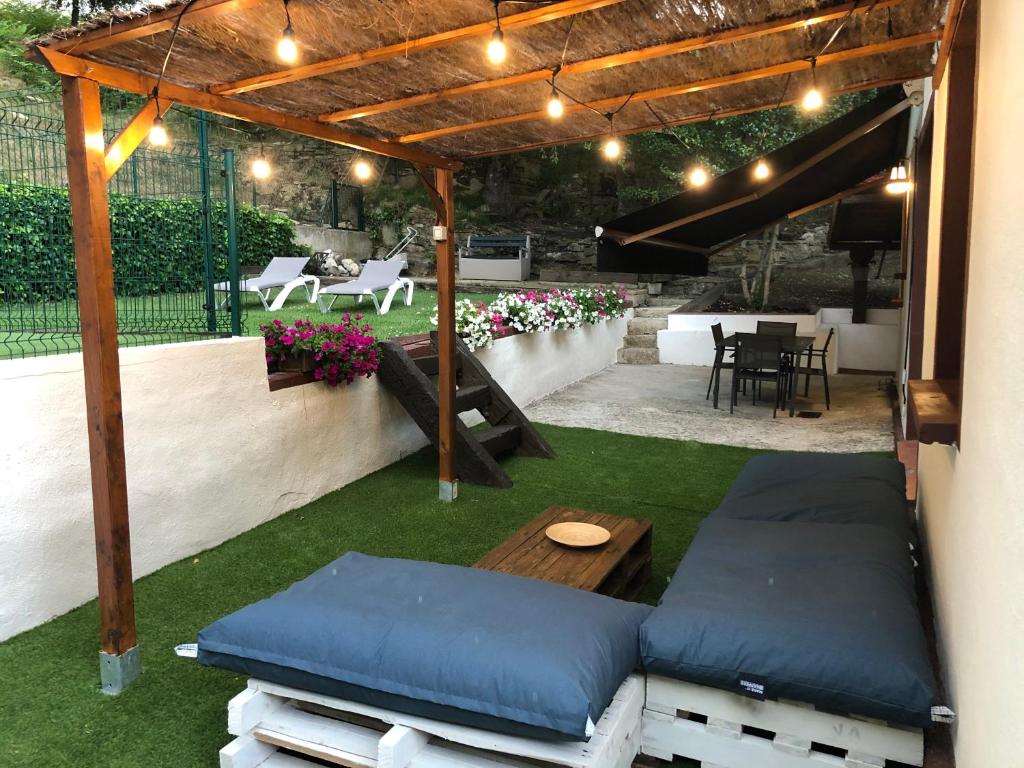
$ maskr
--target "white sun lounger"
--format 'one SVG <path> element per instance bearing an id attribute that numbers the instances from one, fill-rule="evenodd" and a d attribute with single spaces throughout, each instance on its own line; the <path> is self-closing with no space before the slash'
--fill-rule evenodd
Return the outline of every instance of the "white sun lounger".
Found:
<path id="1" fill-rule="evenodd" d="M 356 280 L 326 286 L 319 291 L 318 302 L 321 312 L 328 313 L 339 296 L 354 296 L 359 304 L 366 295 L 371 298 L 378 314 L 382 315 L 387 313 L 396 294 L 405 289 L 404 301 L 407 307 L 412 303 L 414 284 L 412 280 L 399 275 L 405 264 L 404 260 L 396 256 L 387 260 L 368 260 Z M 384 302 L 380 302 L 375 294 L 380 291 L 386 291 Z"/>
<path id="2" fill-rule="evenodd" d="M 290 292 L 301 285 L 306 291 L 307 300 L 312 303 L 317 300 L 319 289 L 319 278 L 301 273 L 309 261 L 308 257 L 274 257 L 260 276 L 241 279 L 238 290 L 242 293 L 256 293 L 264 308 L 269 311 L 276 311 L 282 308 Z M 226 292 L 230 291 L 230 282 L 218 282 L 214 287 L 216 291 Z M 277 296 L 270 304 L 271 291 L 276 288 L 281 288 Z M 217 308 L 221 308 L 229 302 L 226 296 Z"/>

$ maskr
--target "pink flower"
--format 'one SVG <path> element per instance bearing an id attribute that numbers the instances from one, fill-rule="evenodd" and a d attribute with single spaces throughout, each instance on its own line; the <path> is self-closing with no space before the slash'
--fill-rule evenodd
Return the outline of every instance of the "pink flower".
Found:
<path id="1" fill-rule="evenodd" d="M 295 343 L 295 339 L 290 333 L 285 333 L 281 338 L 281 342 L 286 346 L 291 346 Z"/>

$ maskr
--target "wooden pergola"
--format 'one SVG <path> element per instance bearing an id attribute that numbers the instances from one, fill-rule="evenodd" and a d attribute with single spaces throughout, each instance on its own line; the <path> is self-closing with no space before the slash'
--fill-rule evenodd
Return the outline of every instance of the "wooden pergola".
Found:
<path id="1" fill-rule="evenodd" d="M 454 234 L 453 174 L 468 159 L 644 131 L 793 103 L 814 82 L 829 95 L 892 84 L 932 74 L 937 44 L 951 35 L 943 26 L 947 0 L 765 0 L 733 3 L 708 0 L 570 0 L 546 2 L 394 0 L 176 0 L 166 5 L 107 16 L 30 43 L 29 53 L 62 77 L 75 254 L 77 265 L 95 520 L 105 690 L 116 692 L 138 673 L 107 184 L 142 142 L 159 114 L 178 104 L 413 163 L 436 210 L 439 323 L 440 482 L 442 498 L 454 499 L 457 491 L 453 450 L 455 429 Z M 151 97 L 109 145 L 104 141 L 99 86 Z M 300 61 L 284 66 L 274 54 L 288 15 L 300 52 Z M 487 62 L 483 50 L 495 29 L 497 14 L 510 54 L 500 67 Z M 565 102 L 564 116 L 550 120 L 544 107 L 556 84 Z"/>

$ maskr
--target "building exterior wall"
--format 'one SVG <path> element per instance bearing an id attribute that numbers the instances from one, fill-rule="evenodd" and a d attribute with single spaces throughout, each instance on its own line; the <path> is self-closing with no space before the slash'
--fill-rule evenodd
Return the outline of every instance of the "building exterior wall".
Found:
<path id="1" fill-rule="evenodd" d="M 1018 33 L 1024 26 L 1024 4 L 1016 0 L 985 0 L 980 5 L 978 100 L 973 169 L 974 173 L 960 447 L 921 445 L 919 460 L 919 519 L 928 556 L 942 663 L 952 705 L 959 715 L 953 735 L 958 768 L 988 768 L 1021 764 L 1020 674 L 1024 649 L 1024 473 L 1024 411 L 1020 406 L 1020 381 L 1024 380 L 1024 361 L 1014 337 L 1024 323 L 1024 270 L 1019 243 L 1024 242 L 1024 218 L 1020 212 L 1020 179 L 1023 166 L 1019 138 L 1024 112 L 1020 79 L 1007 74 L 1024 68 L 1024 52 Z M 928 290 L 925 376 L 931 373 L 936 294 Z M 935 152 L 941 156 L 945 103 L 936 102 Z M 939 227 L 939 196 L 932 195 L 932 229 Z M 928 280 L 933 283 L 938 266 L 932 252 Z M 951 110 L 970 106 L 950 105 Z"/>
<path id="2" fill-rule="evenodd" d="M 271 392 L 267 384 L 262 337 L 121 349 L 124 421 L 134 574 L 137 579 L 167 564 L 209 548 L 384 467 L 428 445 L 426 439 L 398 403 L 373 378 L 335 389 L 317 383 Z M 0 641 L 90 600 L 97 592 L 81 355 L 74 354 L 0 362 L 0 423 L 11 438 L 0 441 Z M 506 338 L 479 356 L 517 403 L 525 404 L 612 364 L 626 329 L 625 318 L 587 328 Z"/>

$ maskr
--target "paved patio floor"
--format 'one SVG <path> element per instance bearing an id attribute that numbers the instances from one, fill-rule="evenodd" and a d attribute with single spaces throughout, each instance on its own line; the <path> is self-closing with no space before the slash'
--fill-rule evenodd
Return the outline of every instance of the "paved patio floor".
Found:
<path id="1" fill-rule="evenodd" d="M 773 420 L 771 402 L 753 405 L 749 396 L 741 397 L 733 415 L 729 414 L 728 393 L 731 372 L 723 372 L 720 408 L 716 411 L 705 397 L 710 368 L 669 365 L 616 365 L 536 402 L 526 409 L 527 416 L 535 421 L 557 425 L 581 427 L 631 434 L 754 448 L 832 452 L 893 451 L 892 416 L 883 376 L 840 374 L 830 378 L 832 409 L 826 411 L 821 379 L 812 379 L 809 399 L 797 397 L 796 412 L 821 412 L 818 418 L 790 417 L 783 411 Z M 764 397 L 774 396 L 766 385 Z"/>

